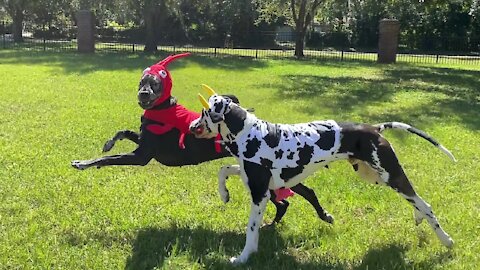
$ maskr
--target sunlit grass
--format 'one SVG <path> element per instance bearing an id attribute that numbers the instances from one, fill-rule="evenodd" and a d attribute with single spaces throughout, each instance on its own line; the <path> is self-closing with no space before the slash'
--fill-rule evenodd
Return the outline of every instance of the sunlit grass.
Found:
<path id="1" fill-rule="evenodd" d="M 238 254 L 243 248 L 249 209 L 249 197 L 237 176 L 228 181 L 232 201 L 224 205 L 217 194 L 216 175 L 219 166 L 235 162 L 231 158 L 194 166 L 171 168 L 152 162 L 144 167 L 115 167 L 77 171 L 70 167 L 70 160 L 99 157 L 105 140 L 121 129 L 137 129 L 142 111 L 134 100 L 141 71 L 162 57 L 139 54 L 107 54 L 85 55 L 0 51 L 0 199 L 0 269 L 46 268 L 65 269 L 229 269 L 228 258 Z M 173 93 L 185 107 L 199 111 L 201 106 L 195 98 L 201 84 L 205 82 L 221 93 L 232 93 L 238 96 L 243 106 L 256 108 L 256 116 L 270 121 L 288 123 L 325 119 L 374 123 L 386 121 L 403 121 L 425 130 L 453 152 L 460 162 L 453 164 L 439 151 L 420 138 L 397 131 L 385 132 L 420 195 L 431 204 L 444 228 L 457 242 L 451 252 L 443 248 L 427 224 L 415 227 L 410 206 L 391 190 L 368 185 L 358 179 L 348 164 L 339 162 L 307 179 L 306 184 L 315 189 L 321 203 L 337 219 L 333 227 L 318 219 L 310 205 L 297 196 L 291 199 L 291 206 L 283 222 L 274 229 L 262 229 L 259 250 L 242 269 L 472 269 L 480 265 L 479 218 L 480 162 L 479 69 L 471 66 L 379 65 L 372 63 L 325 61 L 259 60 L 191 56 L 171 65 L 174 82 Z M 113 152 L 118 153 L 134 150 L 134 143 L 120 141 Z M 265 220 L 272 220 L 274 213 L 273 206 L 269 205 Z"/>

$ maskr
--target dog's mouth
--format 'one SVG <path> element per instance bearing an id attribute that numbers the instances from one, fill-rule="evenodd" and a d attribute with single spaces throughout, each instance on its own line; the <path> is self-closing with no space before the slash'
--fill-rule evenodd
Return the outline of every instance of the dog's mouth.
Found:
<path id="1" fill-rule="evenodd" d="M 138 94 L 138 102 L 139 106 L 146 110 L 151 108 L 154 107 L 155 102 L 160 98 L 160 93 L 156 93 L 152 91 L 147 91 L 143 90 L 145 91 L 139 91 Z"/>
<path id="2" fill-rule="evenodd" d="M 209 134 L 205 132 L 205 130 L 203 126 L 201 125 L 199 126 L 191 126 L 190 128 L 190 132 L 197 138 L 207 138 L 210 136 L 208 136 Z"/>
<path id="3" fill-rule="evenodd" d="M 204 132 L 204 128 L 200 126 L 198 127 L 191 127 L 190 129 L 191 133 L 192 133 L 197 137 L 201 136 Z"/>
<path id="4" fill-rule="evenodd" d="M 151 109 L 154 106 L 155 100 L 151 100 L 147 101 L 139 101 L 138 103 L 141 108 L 145 110 Z"/>

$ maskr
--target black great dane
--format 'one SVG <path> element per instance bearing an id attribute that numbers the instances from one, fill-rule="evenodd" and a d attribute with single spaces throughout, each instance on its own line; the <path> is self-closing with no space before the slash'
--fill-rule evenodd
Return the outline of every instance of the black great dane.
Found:
<path id="1" fill-rule="evenodd" d="M 203 139 L 197 138 L 189 132 L 189 123 L 199 117 L 198 113 L 189 110 L 178 104 L 175 98 L 171 96 L 172 84 L 172 79 L 167 67 L 170 62 L 178 58 L 187 56 L 188 54 L 172 55 L 144 70 L 137 93 L 139 105 L 145 110 L 141 120 L 140 133 L 127 130 L 120 131 L 111 139 L 106 142 L 103 148 L 103 152 L 110 151 L 118 140 L 127 139 L 139 145 L 135 150 L 129 153 L 114 155 L 88 160 L 75 160 L 70 164 L 75 168 L 81 170 L 93 167 L 101 168 L 107 166 L 131 165 L 144 166 L 154 159 L 163 165 L 177 167 L 187 165 L 195 165 L 205 162 L 231 156 L 224 146 L 217 143 L 215 138 Z M 324 210 L 319 203 L 314 191 L 300 183 L 291 189 L 310 202 L 321 219 L 333 224 L 333 217 Z M 272 191 L 271 201 L 276 205 L 276 214 L 272 223 L 280 222 L 290 204 L 285 200 L 276 201 L 274 192 Z M 225 169 L 220 171 L 219 176 L 226 178 L 232 174 L 239 174 L 238 170 L 231 170 L 226 165 Z M 239 104 L 238 99 L 232 95 L 226 95 L 225 97 Z"/>
<path id="2" fill-rule="evenodd" d="M 391 128 L 406 130 L 427 140 L 445 153 L 455 162 L 454 156 L 444 147 L 425 133 L 404 123 L 392 122 L 375 125 L 348 123 L 338 123 L 332 120 L 289 125 L 270 123 L 257 118 L 227 97 L 217 95 L 210 89 L 210 97 L 207 102 L 200 94 L 200 100 L 205 108 L 200 117 L 191 123 L 190 128 L 200 138 L 209 138 L 220 133 L 227 148 L 237 159 L 242 179 L 250 191 L 252 199 L 250 216 L 247 228 L 246 243 L 240 255 L 231 259 L 232 263 L 243 263 L 247 261 L 251 253 L 257 251 L 259 234 L 258 230 L 269 196 L 268 190 L 296 186 L 317 170 L 324 167 L 331 162 L 339 160 L 348 160 L 361 177 L 374 184 L 389 186 L 396 191 L 414 207 L 415 220 L 417 224 L 426 219 L 444 246 L 453 247 L 453 240 L 441 227 L 429 204 L 419 197 L 404 172 L 390 144 L 381 134 L 382 130 Z"/>

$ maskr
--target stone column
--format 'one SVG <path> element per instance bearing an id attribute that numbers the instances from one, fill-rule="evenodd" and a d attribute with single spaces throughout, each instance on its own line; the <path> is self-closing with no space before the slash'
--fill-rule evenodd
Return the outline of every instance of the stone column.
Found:
<path id="1" fill-rule="evenodd" d="M 78 51 L 82 53 L 93 53 L 95 50 L 95 37 L 94 39 L 95 23 L 94 16 L 92 12 L 88 10 L 81 10 L 76 13 L 78 31 L 77 29 L 77 41 Z"/>
<path id="2" fill-rule="evenodd" d="M 398 20 L 394 19 L 382 19 L 379 23 L 379 30 L 378 53 L 378 63 L 396 63 L 396 57 L 398 45 L 398 40 L 400 28 L 400 24 Z"/>

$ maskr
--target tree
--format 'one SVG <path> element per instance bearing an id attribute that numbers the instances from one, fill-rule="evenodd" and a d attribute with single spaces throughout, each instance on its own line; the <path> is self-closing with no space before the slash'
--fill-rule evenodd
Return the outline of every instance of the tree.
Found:
<path id="1" fill-rule="evenodd" d="M 263 4 L 259 7 L 260 13 L 260 19 L 266 21 L 276 21 L 275 16 L 283 16 L 287 17 L 287 22 L 289 18 L 293 24 L 295 31 L 295 56 L 299 58 L 304 56 L 303 49 L 304 51 L 305 38 L 308 28 L 312 22 L 322 2 L 321 0 L 289 0 L 291 1 L 283 0 L 272 0 L 268 1 L 258 1 Z M 289 11 L 289 15 L 284 12 L 287 10 Z"/>
<path id="2" fill-rule="evenodd" d="M 145 27 L 145 46 L 144 50 L 148 52 L 153 52 L 157 50 L 158 39 L 161 30 L 166 30 L 168 18 L 171 18 L 171 14 L 174 14 L 182 23 L 181 14 L 179 8 L 181 1 L 179 0 L 128 0 L 132 10 L 136 11 L 132 13 L 142 17 L 140 21 Z"/>
<path id="3" fill-rule="evenodd" d="M 22 33 L 23 31 L 23 26 L 25 15 L 25 13 L 30 6 L 34 4 L 35 0 L 0 0 L 0 6 L 3 7 L 12 19 L 13 21 L 13 37 L 15 42 L 24 42 Z"/>
<path id="4" fill-rule="evenodd" d="M 303 49 L 304 51 L 305 37 L 308 27 L 313 20 L 321 2 L 320 0 L 308 1 L 310 0 L 290 0 L 290 7 L 292 15 L 293 20 L 295 24 L 295 32 L 296 36 L 295 49 L 295 56 L 299 58 L 304 56 Z"/>

